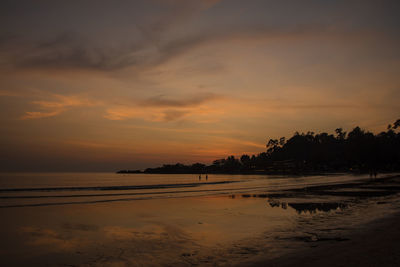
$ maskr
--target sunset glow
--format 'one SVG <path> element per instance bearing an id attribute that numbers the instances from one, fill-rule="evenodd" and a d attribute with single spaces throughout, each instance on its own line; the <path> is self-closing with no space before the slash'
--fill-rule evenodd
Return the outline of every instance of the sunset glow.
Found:
<path id="1" fill-rule="evenodd" d="M 0 12 L 0 75 L 1 171 L 113 171 L 124 168 L 141 169 L 167 163 L 208 163 L 228 155 L 253 154 L 263 152 L 268 138 L 289 137 L 296 131 L 333 131 L 340 126 L 347 130 L 356 125 L 375 132 L 385 130 L 388 123 L 398 119 L 400 108 L 400 30 L 398 17 L 399 5 L 397 1 L 288 1 L 277 1 L 151 0 L 147 1 L 57 1 L 5 1 Z"/>

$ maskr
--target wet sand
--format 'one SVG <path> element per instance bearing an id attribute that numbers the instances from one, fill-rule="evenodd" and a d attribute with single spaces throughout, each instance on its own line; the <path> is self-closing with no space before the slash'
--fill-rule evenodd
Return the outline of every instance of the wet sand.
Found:
<path id="1" fill-rule="evenodd" d="M 250 261 L 239 264 L 239 266 L 279 266 L 283 267 L 294 266 L 325 266 L 329 267 L 350 266 L 400 266 L 400 213 L 375 221 L 363 226 L 350 235 L 346 239 L 339 242 L 335 241 L 325 242 L 299 249 L 295 252 L 280 257 L 275 259 L 267 259 L 260 256 L 255 258 Z"/>
<path id="2" fill-rule="evenodd" d="M 400 266 L 400 212 L 397 212 L 369 222 L 361 225 L 356 229 L 339 238 L 314 240 L 305 240 L 303 247 L 299 247 L 293 251 L 273 259 L 264 255 L 257 256 L 245 262 L 240 263 L 238 266 L 274 266 L 278 267 L 299 266 L 326 266 L 330 267 L 347 266 Z M 309 188 L 308 191 L 312 194 L 321 194 L 321 190 L 330 190 L 335 189 L 334 193 L 339 195 L 341 191 L 347 195 L 352 194 L 361 197 L 367 197 L 364 191 L 357 191 L 361 188 L 372 190 L 371 196 L 374 197 L 374 191 L 377 197 L 390 194 L 397 194 L 399 190 L 397 185 L 400 181 L 400 176 L 380 179 L 345 185 L 326 186 Z M 279 197 L 293 197 L 293 192 L 279 193 Z M 305 194 L 307 190 L 300 190 L 295 194 Z"/>

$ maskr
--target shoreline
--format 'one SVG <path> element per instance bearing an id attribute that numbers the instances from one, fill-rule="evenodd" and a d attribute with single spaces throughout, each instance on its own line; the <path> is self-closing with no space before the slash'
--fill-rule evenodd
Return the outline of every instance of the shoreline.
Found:
<path id="1" fill-rule="evenodd" d="M 260 175 L 283 176 L 290 176 L 297 177 L 308 176 L 312 176 L 327 175 L 325 176 L 334 175 L 355 175 L 353 176 L 362 175 L 368 175 L 370 172 L 354 171 L 321 171 L 299 172 L 269 172 L 271 171 L 259 172 L 152 172 L 138 171 L 122 170 L 111 172 L 112 173 L 120 175 L 133 175 L 137 174 L 152 175 L 166 174 L 185 175 L 207 175 L 205 174 L 212 175 Z M 400 173 L 400 171 L 384 171 L 377 173 L 376 179 L 382 178 L 394 173 Z"/>

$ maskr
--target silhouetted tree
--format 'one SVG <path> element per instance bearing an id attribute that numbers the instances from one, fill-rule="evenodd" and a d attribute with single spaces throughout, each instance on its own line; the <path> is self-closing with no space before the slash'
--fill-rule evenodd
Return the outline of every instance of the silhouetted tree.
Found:
<path id="1" fill-rule="evenodd" d="M 269 139 L 266 145 L 266 151 L 256 155 L 242 155 L 239 160 L 232 155 L 224 159 L 215 160 L 212 164 L 208 166 L 198 163 L 188 166 L 178 163 L 174 165 L 164 165 L 158 168 L 150 168 L 145 170 L 145 172 L 154 173 L 200 173 L 204 172 L 215 173 L 258 173 L 262 172 L 273 173 L 293 173 L 339 171 L 369 171 L 373 170 L 388 171 L 400 171 L 400 119 L 388 125 L 387 130 L 376 135 L 370 132 L 364 130 L 357 126 L 347 134 L 342 128 L 338 128 L 334 131 L 336 135 L 325 133 L 316 134 L 310 131 L 306 133 L 301 133 L 297 132 L 289 139 L 282 137 L 278 139 Z"/>

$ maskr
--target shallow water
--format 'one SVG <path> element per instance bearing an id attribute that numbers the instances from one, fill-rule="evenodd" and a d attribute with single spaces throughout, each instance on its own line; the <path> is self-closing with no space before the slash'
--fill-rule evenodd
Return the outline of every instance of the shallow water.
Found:
<path id="1" fill-rule="evenodd" d="M 258 175 L 209 175 L 207 181 L 204 175 L 200 181 L 198 175 L 182 174 L 125 174 L 103 173 L 15 173 L 9 174 L 3 173 L 0 177 L 0 207 L 38 206 L 51 205 L 94 203 L 113 201 L 129 201 L 141 199 L 170 198 L 183 198 L 188 197 L 244 193 L 263 190 L 270 192 L 290 188 L 300 188 L 307 186 L 322 184 L 332 184 L 367 179 L 367 176 L 335 175 L 299 177 Z"/>
<path id="2" fill-rule="evenodd" d="M 229 266 L 261 254 L 273 258 L 304 245 L 314 246 L 321 242 L 345 242 L 348 232 L 373 218 L 378 218 L 398 210 L 400 206 L 398 194 L 367 198 L 343 195 L 311 195 L 293 196 L 284 194 L 273 198 L 268 196 L 289 189 L 306 188 L 313 185 L 328 185 L 367 180 L 367 176 L 338 175 L 299 177 L 240 175 L 209 175 L 208 181 L 199 181 L 197 175 L 149 175 L 137 174 L 127 175 L 86 173 L 81 174 L 2 174 L 0 178 L 0 218 L 0 255 L 4 264 L 11 266 L 29 265 L 34 266 L 172 266 L 210 265 Z"/>

